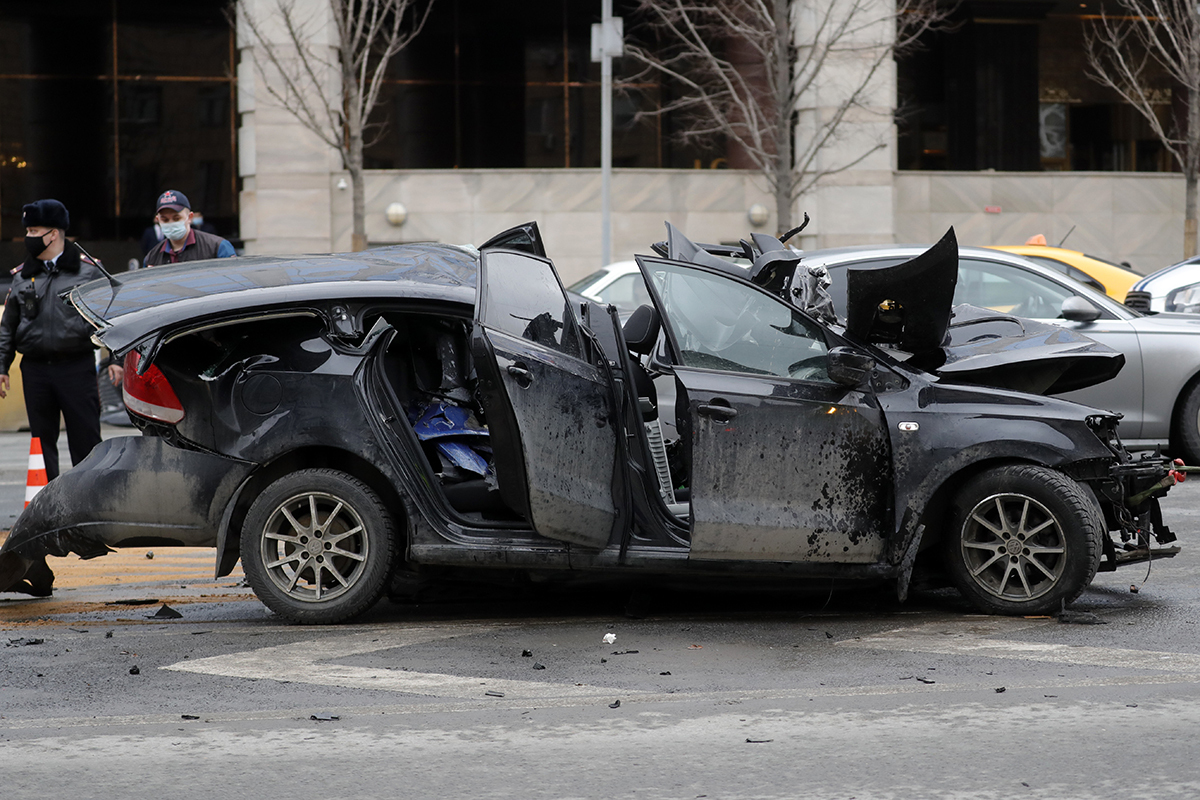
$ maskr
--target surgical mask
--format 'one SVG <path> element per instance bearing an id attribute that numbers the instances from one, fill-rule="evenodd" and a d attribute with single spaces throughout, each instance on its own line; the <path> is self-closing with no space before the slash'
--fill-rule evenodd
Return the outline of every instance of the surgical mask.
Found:
<path id="1" fill-rule="evenodd" d="M 180 221 L 171 222 L 159 222 L 164 237 L 172 241 L 182 240 L 187 235 L 188 227 L 187 221 Z"/>
<path id="2" fill-rule="evenodd" d="M 49 246 L 45 241 L 45 236 L 50 234 L 49 233 L 38 236 L 29 235 L 25 236 L 25 246 L 30 255 L 36 258 L 42 254 Z"/>

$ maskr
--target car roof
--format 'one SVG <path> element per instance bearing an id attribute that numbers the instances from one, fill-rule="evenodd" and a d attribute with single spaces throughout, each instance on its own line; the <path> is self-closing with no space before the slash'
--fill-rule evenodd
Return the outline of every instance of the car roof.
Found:
<path id="1" fill-rule="evenodd" d="M 352 253 L 282 257 L 259 256 L 186 262 L 123 273 L 112 283 L 105 279 L 91 282 L 71 292 L 72 303 L 101 331 L 105 344 L 117 351 L 158 329 L 192 319 L 256 308 L 281 307 L 340 298 L 416 298 L 473 304 L 478 276 L 478 253 L 472 249 L 442 244 L 405 244 Z"/>

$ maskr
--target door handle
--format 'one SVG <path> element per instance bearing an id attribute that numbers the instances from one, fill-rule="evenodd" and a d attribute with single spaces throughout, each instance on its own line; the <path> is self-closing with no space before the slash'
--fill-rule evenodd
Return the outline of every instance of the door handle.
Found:
<path id="1" fill-rule="evenodd" d="M 518 385 L 524 388 L 528 387 L 533 381 L 533 376 L 532 372 L 522 365 L 518 363 L 507 366 L 507 372 L 514 377 Z"/>
<path id="2" fill-rule="evenodd" d="M 736 417 L 738 413 L 737 409 L 730 406 L 718 403 L 712 404 L 699 404 L 697 407 L 697 413 L 719 420 L 728 420 Z"/>

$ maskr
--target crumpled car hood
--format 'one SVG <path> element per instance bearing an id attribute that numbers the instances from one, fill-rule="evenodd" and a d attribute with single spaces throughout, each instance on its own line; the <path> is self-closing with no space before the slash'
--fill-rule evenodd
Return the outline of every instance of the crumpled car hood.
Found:
<path id="1" fill-rule="evenodd" d="M 874 344 L 892 346 L 911 354 L 908 363 L 957 382 L 1049 395 L 1081 389 L 1109 380 L 1125 365 L 1125 355 L 1071 329 L 967 305 L 952 306 L 958 271 L 958 247 L 952 227 L 937 244 L 911 260 L 892 266 L 850 267 L 845 270 L 847 307 L 844 311 L 847 331 Z"/>
<path id="2" fill-rule="evenodd" d="M 999 314 L 991 310 L 963 304 L 954 307 L 947 344 L 943 349 L 946 361 L 936 370 L 939 375 L 955 381 L 1046 395 L 1053 395 L 1085 388 L 1115 377 L 1125 364 L 1125 355 L 1073 330 L 1029 319 Z"/>

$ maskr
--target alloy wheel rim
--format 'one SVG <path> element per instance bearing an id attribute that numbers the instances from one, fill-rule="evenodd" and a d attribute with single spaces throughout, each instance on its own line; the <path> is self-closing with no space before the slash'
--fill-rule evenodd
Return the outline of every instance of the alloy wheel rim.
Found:
<path id="1" fill-rule="evenodd" d="M 967 516 L 961 532 L 960 547 L 968 575 L 977 586 L 994 597 L 1017 602 L 1035 599 L 1052 590 L 1062 577 L 1066 564 L 1066 539 L 1057 518 L 1039 501 L 1023 494 L 1004 493 L 990 496 L 978 503 Z"/>
<path id="2" fill-rule="evenodd" d="M 262 563 L 271 582 L 291 599 L 309 603 L 327 602 L 344 594 L 354 586 L 365 570 L 369 549 L 365 526 L 357 512 L 343 500 L 331 494 L 320 492 L 305 492 L 293 496 L 279 504 L 268 519 L 261 540 Z"/>

